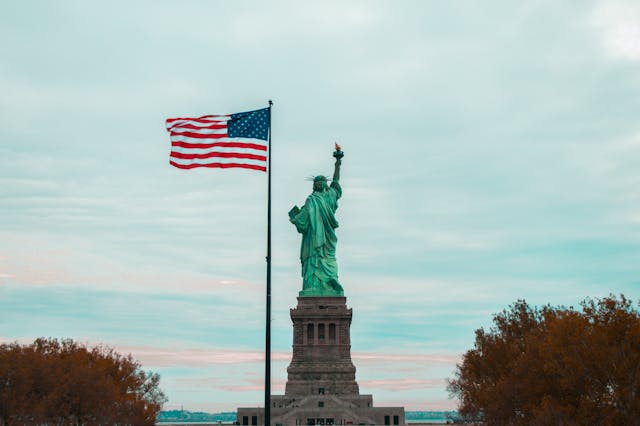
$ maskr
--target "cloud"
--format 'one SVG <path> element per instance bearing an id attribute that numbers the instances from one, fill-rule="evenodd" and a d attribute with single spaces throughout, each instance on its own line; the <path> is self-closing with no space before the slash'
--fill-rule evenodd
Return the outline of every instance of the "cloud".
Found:
<path id="1" fill-rule="evenodd" d="M 54 284 L 68 286 L 86 287 L 90 283 L 91 290 L 106 289 L 112 290 L 118 288 L 122 290 L 145 292 L 157 292 L 161 289 L 175 290 L 178 283 L 182 294 L 194 293 L 228 292 L 229 297 L 241 297 L 247 288 L 254 289 L 257 283 L 229 277 L 218 277 L 187 271 L 178 272 L 177 268 L 166 265 L 168 270 L 162 271 L 131 265 L 117 258 L 111 257 L 98 250 L 83 238 L 68 236 L 63 240 L 48 237 L 41 234 L 35 236 L 18 232 L 0 232 L 0 238 L 5 245 L 0 247 L 0 277 L 7 283 L 46 285 Z"/>
<path id="2" fill-rule="evenodd" d="M 264 351 L 222 349 L 200 349 L 190 348 L 172 349 L 143 345 L 135 345 L 135 346 L 118 344 L 115 348 L 124 353 L 131 353 L 144 364 L 153 367 L 168 367 L 172 366 L 189 367 L 201 367 L 222 364 L 264 363 Z M 460 360 L 459 354 L 447 353 L 417 353 L 413 354 L 405 353 L 373 352 L 353 352 L 352 359 L 357 363 L 383 365 L 395 363 L 399 365 L 453 365 Z M 291 352 L 272 351 L 272 361 L 278 363 L 288 363 L 291 359 Z"/>
<path id="3" fill-rule="evenodd" d="M 250 364 L 264 364 L 264 351 L 239 350 L 231 349 L 205 349 L 191 348 L 173 349 L 144 345 L 135 345 L 119 344 L 111 345 L 107 343 L 108 346 L 112 346 L 119 352 L 125 354 L 130 353 L 146 367 L 152 368 L 167 367 L 194 368 L 235 364 L 239 365 Z M 460 354 L 447 353 L 420 353 L 354 352 L 351 357 L 356 365 L 369 366 L 378 366 L 386 368 L 409 370 L 413 371 L 426 367 L 446 367 L 453 366 L 460 361 Z M 279 364 L 288 364 L 291 360 L 291 352 L 272 351 L 272 362 Z M 90 347 L 105 344 L 87 340 L 82 342 Z M 8 343 L 14 341 L 5 337 L 0 337 L 0 343 Z M 16 339 L 20 344 L 27 344 L 32 341 L 25 339 Z"/>
<path id="4" fill-rule="evenodd" d="M 640 59 L 640 6 L 637 1 L 629 0 L 599 0 L 594 6 L 591 19 L 593 24 L 599 32 L 602 39 L 602 43 L 607 52 L 616 57 L 631 60 L 636 60 Z"/>
<path id="5" fill-rule="evenodd" d="M 427 379 L 405 378 L 401 379 L 391 379 L 369 380 L 360 380 L 359 384 L 365 387 L 375 389 L 385 389 L 394 391 L 407 390 L 413 390 L 429 388 L 437 388 L 441 389 L 446 387 L 446 379 Z"/>
<path id="6" fill-rule="evenodd" d="M 410 363 L 414 365 L 417 364 L 441 364 L 453 365 L 461 360 L 459 354 L 416 354 L 398 353 L 396 354 L 390 353 L 356 352 L 352 354 L 353 362 L 374 362 L 380 364 L 384 364 L 387 362 Z"/>
<path id="7" fill-rule="evenodd" d="M 243 351 L 224 349 L 176 349 L 170 350 L 144 346 L 117 346 L 120 350 L 131 353 L 142 362 L 146 365 L 157 367 L 167 367 L 171 366 L 188 367 L 201 367 L 222 364 L 231 364 L 264 363 L 264 352 L 256 351 Z M 272 360 L 276 362 L 283 361 L 289 361 L 291 357 L 289 353 L 277 352 L 272 352 Z"/>
<path id="8" fill-rule="evenodd" d="M 191 377 L 177 377 L 172 380 L 180 386 L 196 389 L 203 389 L 218 388 L 227 391 L 233 392 L 260 391 L 264 390 L 264 378 L 252 378 L 244 376 L 231 378 L 223 376 Z M 284 392 L 286 381 L 279 379 L 272 379 L 271 385 L 272 391 L 276 393 L 280 392 Z"/>
<path id="9" fill-rule="evenodd" d="M 225 385 L 221 387 L 222 389 L 233 392 L 258 391 L 264 391 L 264 380 L 252 380 L 251 383 L 243 385 L 239 384 Z M 286 381 L 282 380 L 271 380 L 271 388 L 273 393 L 284 393 L 285 389 Z"/>

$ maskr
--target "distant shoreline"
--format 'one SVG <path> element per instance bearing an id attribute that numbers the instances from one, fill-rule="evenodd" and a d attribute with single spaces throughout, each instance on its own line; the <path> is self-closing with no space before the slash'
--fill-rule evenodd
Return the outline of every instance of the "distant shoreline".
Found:
<path id="1" fill-rule="evenodd" d="M 193 412 L 185 410 L 170 410 L 168 411 L 162 411 L 158 417 L 156 424 L 164 426 L 181 425 L 215 426 L 220 425 L 233 425 L 236 419 L 236 412 L 211 413 L 203 412 Z M 454 411 L 405 411 L 405 417 L 406 423 L 416 426 L 429 425 L 440 425 L 445 424 L 449 416 L 454 416 L 458 413 Z"/>

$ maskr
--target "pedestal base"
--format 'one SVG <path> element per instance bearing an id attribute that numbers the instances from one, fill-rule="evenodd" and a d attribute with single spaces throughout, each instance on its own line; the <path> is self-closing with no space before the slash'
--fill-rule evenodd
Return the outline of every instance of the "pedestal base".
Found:
<path id="1" fill-rule="evenodd" d="M 293 344 L 293 357 L 288 369 L 288 378 L 285 395 L 294 396 L 312 395 L 320 393 L 338 395 L 356 395 L 360 392 L 355 379 L 356 369 L 352 362 L 350 354 L 350 327 L 352 316 L 352 310 L 346 307 L 346 297 L 298 297 L 298 306 L 290 311 L 294 329 Z"/>
<path id="2" fill-rule="evenodd" d="M 293 354 L 291 362 L 287 369 L 288 377 L 284 395 L 271 395 L 271 426 L 299 425 L 405 425 L 404 407 L 373 407 L 373 395 L 360 395 L 355 376 L 356 369 L 351 359 L 350 327 L 352 318 L 352 310 L 346 307 L 346 298 L 342 296 L 320 296 L 310 297 L 300 296 L 296 308 L 290 310 L 290 315 L 293 322 Z M 264 425 L 264 408 L 239 408 L 237 414 L 237 425 Z"/>

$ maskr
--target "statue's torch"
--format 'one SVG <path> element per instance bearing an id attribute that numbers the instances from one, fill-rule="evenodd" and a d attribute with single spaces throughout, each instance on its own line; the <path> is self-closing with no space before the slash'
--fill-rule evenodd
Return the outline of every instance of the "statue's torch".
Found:
<path id="1" fill-rule="evenodd" d="M 335 143 L 335 150 L 333 154 L 333 155 L 337 160 L 341 160 L 344 156 L 344 154 L 342 150 L 341 151 L 341 146 L 337 143 Z"/>

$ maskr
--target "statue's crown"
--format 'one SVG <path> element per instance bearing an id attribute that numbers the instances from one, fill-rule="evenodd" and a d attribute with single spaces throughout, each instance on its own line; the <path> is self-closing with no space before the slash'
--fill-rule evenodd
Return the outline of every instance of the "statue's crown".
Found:
<path id="1" fill-rule="evenodd" d="M 321 181 L 326 182 L 332 180 L 327 177 L 327 176 L 322 175 L 319 175 L 315 176 L 311 176 L 306 178 L 305 180 L 317 182 L 315 181 Z"/>

